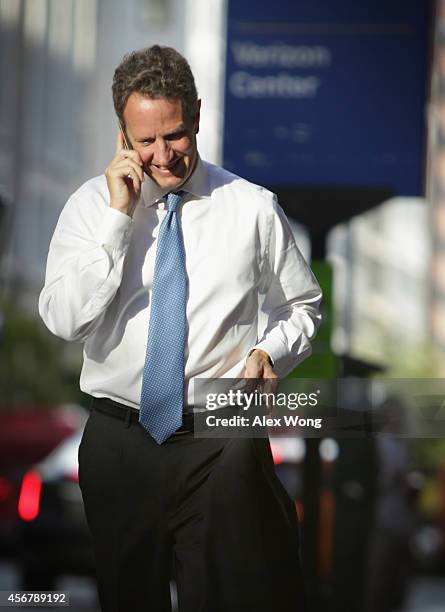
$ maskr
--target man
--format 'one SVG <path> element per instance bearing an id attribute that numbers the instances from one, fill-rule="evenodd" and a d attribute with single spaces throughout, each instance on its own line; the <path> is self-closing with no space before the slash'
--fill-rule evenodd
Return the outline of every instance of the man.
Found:
<path id="1" fill-rule="evenodd" d="M 40 314 L 51 332 L 66 339 L 84 342 L 84 362 L 80 380 L 82 390 L 93 396 L 92 408 L 79 451 L 79 478 L 96 558 L 99 595 L 103 611 L 170 610 L 169 580 L 173 574 L 178 588 L 179 609 L 186 612 L 285 611 L 303 610 L 298 550 L 298 528 L 294 507 L 274 473 L 268 440 L 199 438 L 193 436 L 193 413 L 196 409 L 192 383 L 198 378 L 274 378 L 285 375 L 310 353 L 310 341 L 319 323 L 320 289 L 298 250 L 285 217 L 271 193 L 200 159 L 197 149 L 200 107 L 193 76 L 185 59 L 173 49 L 155 46 L 127 55 L 114 74 L 113 99 L 120 125 L 114 158 L 102 176 L 91 179 L 72 195 L 62 212 L 50 246 L 45 284 L 39 303 Z"/>

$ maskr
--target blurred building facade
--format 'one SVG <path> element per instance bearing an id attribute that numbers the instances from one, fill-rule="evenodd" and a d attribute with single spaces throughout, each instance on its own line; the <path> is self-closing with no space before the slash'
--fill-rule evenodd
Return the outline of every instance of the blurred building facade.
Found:
<path id="1" fill-rule="evenodd" d="M 431 304 L 431 257 L 430 208 L 426 200 L 418 198 L 393 198 L 370 211 L 354 218 L 348 223 L 336 227 L 331 234 L 328 247 L 329 257 L 334 267 L 336 322 L 333 340 L 335 350 L 340 353 L 351 354 L 366 360 L 387 363 L 393 360 L 397 351 L 401 356 L 416 350 L 428 343 L 431 336 L 430 312 Z"/>
<path id="2" fill-rule="evenodd" d="M 433 1 L 430 56 L 430 84 L 425 111 L 425 198 L 395 198 L 335 229 L 330 236 L 329 253 L 335 268 L 337 325 L 334 336 L 334 347 L 340 352 L 347 352 L 390 364 L 395 354 L 411 356 L 412 370 L 416 373 L 415 355 L 436 348 L 440 351 L 445 348 L 445 25 L 445 0 Z M 439 362 L 433 375 L 444 374 L 443 365 Z M 421 376 L 422 368 L 420 364 L 417 370 Z"/>
<path id="3" fill-rule="evenodd" d="M 223 81 L 227 0 L 128 0 L 124 5 L 117 0 L 0 0 L 0 73 L 3 86 L 0 92 L 0 186 L 13 202 L 10 224 L 8 256 L 3 259 L 0 271 L 3 282 L 35 312 L 38 293 L 43 283 L 44 269 L 49 242 L 59 214 L 69 195 L 85 180 L 102 172 L 113 155 L 116 127 L 110 88 L 114 69 L 126 52 L 156 43 L 174 46 L 188 57 L 195 74 L 203 108 L 199 145 L 203 158 L 218 163 L 221 159 L 223 112 Z M 445 16 L 444 1 L 439 0 L 437 12 L 431 111 L 428 115 L 430 124 L 427 186 L 428 200 L 396 198 L 334 229 L 329 240 L 328 253 L 335 267 L 336 326 L 334 336 L 335 350 L 379 361 L 388 359 L 388 347 L 411 351 L 432 340 L 445 347 L 445 143 L 444 99 L 445 85 Z"/>
<path id="4" fill-rule="evenodd" d="M 221 98 L 219 69 L 208 71 L 209 62 L 220 67 L 224 5 L 220 0 L 128 0 L 124 5 L 118 0 L 0 0 L 0 77 L 3 84 L 0 93 L 0 190 L 12 201 L 8 255 L 2 262 L 1 271 L 2 281 L 36 313 L 36 298 L 43 283 L 46 258 L 50 239 L 59 215 L 70 194 L 89 178 L 102 173 L 114 154 L 117 125 L 111 98 L 111 86 L 114 69 L 125 54 L 132 50 L 158 43 L 175 47 L 189 58 L 196 76 L 198 90 L 204 101 L 200 146 L 204 158 L 217 162 L 220 143 Z"/>

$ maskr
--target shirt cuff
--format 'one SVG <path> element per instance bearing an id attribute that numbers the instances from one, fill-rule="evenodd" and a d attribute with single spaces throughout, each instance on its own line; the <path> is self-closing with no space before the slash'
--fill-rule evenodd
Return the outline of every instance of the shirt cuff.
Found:
<path id="1" fill-rule="evenodd" d="M 129 244 L 132 231 L 132 218 L 125 214 L 111 207 L 107 207 L 104 213 L 100 229 L 97 236 L 97 240 L 99 244 L 108 250 L 117 251 L 125 249 Z"/>

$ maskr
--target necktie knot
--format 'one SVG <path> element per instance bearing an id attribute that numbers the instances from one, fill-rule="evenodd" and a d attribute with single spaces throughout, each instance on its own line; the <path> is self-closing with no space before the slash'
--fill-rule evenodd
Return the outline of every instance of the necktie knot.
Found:
<path id="1" fill-rule="evenodd" d="M 168 212 L 176 212 L 177 207 L 178 207 L 182 200 L 185 194 L 185 192 L 181 191 L 177 192 L 170 192 L 167 197 L 167 202 Z"/>

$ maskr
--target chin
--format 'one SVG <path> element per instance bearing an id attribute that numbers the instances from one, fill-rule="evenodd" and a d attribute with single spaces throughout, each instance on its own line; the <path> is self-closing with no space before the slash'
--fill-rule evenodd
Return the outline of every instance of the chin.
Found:
<path id="1" fill-rule="evenodd" d="M 189 173 L 185 173 L 184 176 L 170 175 L 172 176 L 161 176 L 155 172 L 150 172 L 149 175 L 152 179 L 159 187 L 164 188 L 173 189 L 183 184 L 188 177 Z"/>
<path id="2" fill-rule="evenodd" d="M 180 186 L 184 182 L 184 178 L 174 177 L 176 176 L 168 177 L 157 177 L 152 174 L 152 179 L 157 183 L 159 187 L 164 188 L 173 189 Z"/>

